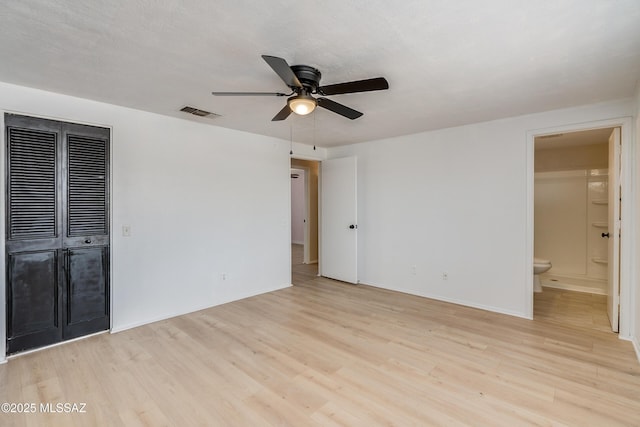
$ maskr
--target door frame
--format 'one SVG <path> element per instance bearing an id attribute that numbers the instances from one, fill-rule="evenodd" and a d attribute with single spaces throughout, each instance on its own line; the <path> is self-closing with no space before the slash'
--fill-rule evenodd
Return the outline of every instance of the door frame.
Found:
<path id="1" fill-rule="evenodd" d="M 304 180 L 303 184 L 304 190 L 304 199 L 303 206 L 305 222 L 303 228 L 303 264 L 310 264 L 310 233 L 311 235 L 309 218 L 310 214 L 310 177 L 311 169 L 306 166 L 293 166 L 292 164 L 291 169 L 303 170 L 304 176 Z"/>
<path id="2" fill-rule="evenodd" d="M 621 205 L 620 182 L 622 169 L 621 152 L 621 128 L 615 127 L 609 136 L 608 141 L 608 171 L 607 198 L 608 202 L 607 211 L 607 223 L 609 236 L 607 239 L 607 253 L 608 257 L 607 274 L 607 313 L 613 332 L 619 332 L 620 305 L 620 264 L 621 234 L 620 211 Z M 615 169 L 612 175 L 611 168 Z M 617 272 L 614 268 L 618 268 Z M 617 261 L 612 263 L 612 260 Z"/>
<path id="3" fill-rule="evenodd" d="M 110 229 L 109 240 L 109 297 L 109 328 L 107 332 L 111 333 L 113 326 L 113 303 L 114 297 L 113 270 L 113 240 L 115 232 L 113 226 L 114 222 L 113 213 L 113 164 L 114 130 L 112 125 L 101 123 L 96 123 L 67 118 L 55 117 L 28 112 L 4 109 L 0 109 L 0 200 L 6 200 L 6 144 L 5 113 L 21 115 L 50 120 L 105 128 L 109 130 L 109 168 L 108 172 L 110 185 L 109 198 L 109 225 Z M 6 313 L 6 265 L 4 261 L 6 257 L 6 209 L 2 208 L 0 212 L 0 259 L 4 260 L 0 264 L 0 364 L 7 363 L 6 348 L 6 334 L 7 330 Z M 93 335 L 86 336 L 53 344 L 49 346 L 31 350 L 11 356 L 15 357 L 54 346 L 60 345 Z"/>
<path id="4" fill-rule="evenodd" d="M 317 214 L 318 220 L 318 257 L 317 261 L 318 267 L 318 274 L 320 274 L 322 262 L 321 257 L 322 242 L 321 219 L 322 212 L 321 199 L 322 190 L 321 181 L 321 177 L 322 161 L 327 159 L 325 157 L 296 154 L 290 155 L 288 169 L 289 173 L 292 168 L 305 170 L 305 216 L 309 216 L 310 212 L 310 168 L 302 166 L 295 166 L 291 165 L 291 160 L 300 160 L 313 161 L 318 163 L 318 202 L 317 200 L 318 210 Z M 310 263 L 309 234 L 310 236 L 310 223 L 307 219 L 304 229 L 304 263 Z M 289 213 L 289 241 L 291 241 L 291 216 Z M 291 269 L 291 245 L 289 245 L 289 253 L 290 271 Z M 291 212 L 291 193 L 289 190 L 289 212 Z M 290 282 L 292 281 L 290 277 Z"/>
<path id="5" fill-rule="evenodd" d="M 631 116 L 617 118 L 563 125 L 527 131 L 526 154 L 527 159 L 526 174 L 526 233 L 525 264 L 525 292 L 527 317 L 533 320 L 533 275 L 534 237 L 534 170 L 535 138 L 546 135 L 615 127 L 621 127 L 621 140 L 620 181 L 622 202 L 621 211 L 620 268 L 620 309 L 619 338 L 624 339 L 631 339 L 631 331 L 632 287 L 634 270 L 634 247 L 632 242 L 636 225 L 632 210 L 635 205 L 635 196 L 633 192 L 633 179 L 635 172 L 633 145 L 633 121 Z"/>
<path id="6" fill-rule="evenodd" d="M 308 223 L 307 219 L 309 207 L 308 204 L 308 199 L 307 176 L 309 172 L 308 168 L 299 166 L 295 166 L 291 165 L 291 174 L 295 170 L 301 171 L 303 175 L 303 198 L 304 196 L 303 205 L 303 216 L 304 220 L 303 231 L 303 244 L 305 255 L 308 242 Z M 303 263 L 306 263 L 306 255 L 303 261 Z M 292 177 L 291 182 L 294 181 Z"/>

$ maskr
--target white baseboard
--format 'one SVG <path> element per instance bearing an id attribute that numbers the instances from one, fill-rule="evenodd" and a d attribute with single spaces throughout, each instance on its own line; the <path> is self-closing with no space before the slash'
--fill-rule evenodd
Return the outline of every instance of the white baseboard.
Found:
<path id="1" fill-rule="evenodd" d="M 188 314 L 231 302 L 236 301 L 255 296 L 287 288 L 292 286 L 290 283 L 273 288 L 255 293 L 248 293 L 232 299 L 224 300 L 211 304 L 194 307 L 188 310 L 184 311 L 175 312 L 153 318 L 118 326 L 111 329 L 110 333 L 118 333 L 130 329 L 168 319 Z"/>
<path id="2" fill-rule="evenodd" d="M 0 361 L 0 365 L 5 364 L 7 363 L 7 359 L 5 358 L 1 358 Z"/>
<path id="3" fill-rule="evenodd" d="M 542 286 L 552 288 L 601 295 L 606 295 L 607 289 L 607 281 L 603 279 L 577 275 L 564 274 L 553 274 L 545 273 L 540 276 L 540 281 Z"/>
<path id="4" fill-rule="evenodd" d="M 214 305 L 206 305 L 195 307 L 186 311 L 182 311 L 174 312 L 164 315 L 146 319 L 136 322 L 114 327 L 110 331 L 112 334 L 121 332 L 138 327 L 157 322 L 172 318 L 206 309 L 220 304 L 216 304 Z"/>
<path id="5" fill-rule="evenodd" d="M 467 301 L 455 299 L 439 296 L 426 296 L 426 297 L 450 303 L 464 306 L 479 309 L 496 313 L 501 314 L 532 320 L 532 317 L 527 316 L 522 313 L 504 309 L 497 307 L 493 306 L 474 303 Z"/>
<path id="6" fill-rule="evenodd" d="M 632 337 L 631 340 L 639 362 L 640 362 L 640 342 L 637 337 Z"/>
<path id="7" fill-rule="evenodd" d="M 432 299 L 449 303 L 483 310 L 516 317 L 532 320 L 532 317 L 529 317 L 522 313 L 487 305 L 479 304 L 467 301 L 436 295 L 424 293 L 411 292 L 405 289 L 400 289 L 373 283 L 368 281 L 359 282 L 357 283 L 364 285 L 375 287 L 421 297 Z"/>
<path id="8" fill-rule="evenodd" d="M 640 363 L 640 342 L 636 337 L 630 336 L 625 336 L 619 335 L 619 339 L 631 342 L 631 343 L 633 347 L 637 358 Z"/>
<path id="9" fill-rule="evenodd" d="M 560 282 L 556 282 L 544 281 L 542 284 L 543 287 L 565 290 L 578 292 L 595 294 L 600 295 L 606 295 L 606 292 L 601 289 L 571 284 L 562 283 Z"/>

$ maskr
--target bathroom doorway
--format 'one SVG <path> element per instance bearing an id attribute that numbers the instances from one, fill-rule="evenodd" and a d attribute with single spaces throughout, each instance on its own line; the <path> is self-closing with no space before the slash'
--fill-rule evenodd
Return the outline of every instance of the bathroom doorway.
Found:
<path id="1" fill-rule="evenodd" d="M 596 129 L 552 133 L 534 137 L 534 254 L 534 268 L 549 264 L 551 268 L 538 274 L 534 280 L 542 285 L 542 291 L 534 294 L 534 317 L 601 330 L 618 331 L 619 265 L 619 221 L 620 215 L 619 158 L 620 128 L 615 126 Z"/>
<path id="2" fill-rule="evenodd" d="M 318 246 L 319 208 L 318 202 L 320 163 L 317 161 L 309 160 L 291 159 L 291 166 L 291 260 L 292 284 L 301 284 L 318 276 L 319 244 Z"/>

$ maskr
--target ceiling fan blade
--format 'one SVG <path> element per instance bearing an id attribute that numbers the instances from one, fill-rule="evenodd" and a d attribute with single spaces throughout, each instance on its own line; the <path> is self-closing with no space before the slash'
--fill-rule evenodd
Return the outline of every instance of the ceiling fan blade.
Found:
<path id="1" fill-rule="evenodd" d="M 317 101 L 318 106 L 322 107 L 352 120 L 362 117 L 363 113 L 331 100 L 326 98 L 318 98 Z"/>
<path id="2" fill-rule="evenodd" d="M 287 94 L 276 92 L 212 92 L 212 95 L 219 96 L 288 96 Z"/>
<path id="3" fill-rule="evenodd" d="M 280 112 L 273 117 L 272 121 L 280 121 L 284 120 L 291 114 L 291 110 L 288 104 L 280 111 Z"/>
<path id="4" fill-rule="evenodd" d="M 319 92 L 325 95 L 331 95 L 351 93 L 371 91 L 384 90 L 388 89 L 389 85 L 386 79 L 382 77 L 349 82 L 324 86 L 319 88 Z"/>
<path id="5" fill-rule="evenodd" d="M 267 63 L 285 83 L 285 84 L 291 88 L 297 87 L 302 89 L 302 85 L 295 74 L 291 69 L 287 62 L 282 58 L 271 56 L 266 55 L 262 55 L 262 57 Z"/>

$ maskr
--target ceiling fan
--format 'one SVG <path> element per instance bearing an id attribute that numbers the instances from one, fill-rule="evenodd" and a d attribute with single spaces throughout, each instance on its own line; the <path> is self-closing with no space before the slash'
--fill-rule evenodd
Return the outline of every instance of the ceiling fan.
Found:
<path id="1" fill-rule="evenodd" d="M 217 96 L 288 96 L 287 104 L 271 121 L 279 121 L 284 120 L 293 112 L 299 115 L 306 115 L 310 113 L 318 106 L 353 120 L 363 115 L 363 113 L 331 100 L 322 96 L 381 90 L 389 89 L 388 81 L 382 77 L 348 82 L 324 86 L 320 86 L 321 72 L 316 68 L 305 65 L 299 65 L 289 66 L 285 59 L 273 56 L 263 55 L 261 56 L 291 90 L 289 94 L 278 92 L 211 92 Z M 322 95 L 316 98 L 311 95 Z"/>

